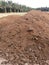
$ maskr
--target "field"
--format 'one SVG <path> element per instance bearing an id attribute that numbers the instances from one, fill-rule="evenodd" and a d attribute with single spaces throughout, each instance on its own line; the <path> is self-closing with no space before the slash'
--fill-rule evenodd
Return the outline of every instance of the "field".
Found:
<path id="1" fill-rule="evenodd" d="M 9 14 L 5 13 L 0 19 L 0 65 L 49 65 L 49 13 L 40 11 L 33 10 L 27 13 L 28 14 L 25 13 L 21 14 L 23 13 L 19 14 L 21 13 L 15 13 L 17 14 L 13 13 L 10 14 L 8 13 Z M 6 17 L 5 16 L 4 18 L 5 14 L 7 14 Z M 24 15 L 25 14 L 27 15 Z"/>

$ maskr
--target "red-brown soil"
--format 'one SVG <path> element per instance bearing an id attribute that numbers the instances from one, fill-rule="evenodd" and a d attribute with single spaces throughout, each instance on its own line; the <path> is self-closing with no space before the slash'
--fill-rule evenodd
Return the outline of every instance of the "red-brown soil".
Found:
<path id="1" fill-rule="evenodd" d="M 0 19 L 0 56 L 8 60 L 8 62 L 5 62 L 5 65 L 8 63 L 11 63 L 13 65 L 49 65 L 49 14 L 45 12 L 37 11 L 34 10 L 34 11 L 27 12 L 29 13 L 25 15 L 20 17 L 18 16 L 9 16 L 2 19 Z"/>

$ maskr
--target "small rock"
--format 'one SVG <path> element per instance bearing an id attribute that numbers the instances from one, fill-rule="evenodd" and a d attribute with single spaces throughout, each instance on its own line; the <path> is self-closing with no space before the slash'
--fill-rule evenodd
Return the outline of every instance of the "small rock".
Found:
<path id="1" fill-rule="evenodd" d="M 36 37 L 34 37 L 33 40 L 38 40 L 38 38 Z"/>
<path id="2" fill-rule="evenodd" d="M 39 45 L 39 50 L 41 50 L 41 47 Z"/>
<path id="3" fill-rule="evenodd" d="M 25 63 L 25 65 L 30 65 L 27 63 Z"/>
<path id="4" fill-rule="evenodd" d="M 26 31 L 28 32 L 32 32 L 33 30 L 33 28 L 30 28 Z"/>
<path id="5" fill-rule="evenodd" d="M 41 32 L 38 33 L 41 34 Z"/>
<path id="6" fill-rule="evenodd" d="M 49 64 L 49 60 L 46 60 L 46 63 Z"/>
<path id="7" fill-rule="evenodd" d="M 32 51 L 31 47 L 29 50 L 30 51 Z"/>
<path id="8" fill-rule="evenodd" d="M 7 58 L 9 56 L 7 52 L 6 54 Z"/>

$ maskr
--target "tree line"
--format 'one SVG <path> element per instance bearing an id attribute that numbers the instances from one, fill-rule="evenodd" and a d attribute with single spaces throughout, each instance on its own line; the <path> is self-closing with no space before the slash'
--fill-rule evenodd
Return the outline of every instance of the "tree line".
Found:
<path id="1" fill-rule="evenodd" d="M 24 6 L 26 5 L 22 5 L 15 3 L 14 3 L 11 1 L 6 2 L 4 1 L 0 1 L 0 12 L 4 13 L 5 12 L 26 12 L 32 10 L 32 8 L 28 7 Z"/>

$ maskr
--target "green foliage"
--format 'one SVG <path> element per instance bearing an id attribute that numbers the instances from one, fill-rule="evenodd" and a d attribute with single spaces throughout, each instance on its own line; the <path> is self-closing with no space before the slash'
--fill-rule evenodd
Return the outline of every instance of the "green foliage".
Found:
<path id="1" fill-rule="evenodd" d="M 7 2 L 1 1 L 0 2 L 0 6 L 7 6 Z"/>
<path id="2" fill-rule="evenodd" d="M 32 10 L 32 8 L 28 7 L 27 7 L 24 5 L 20 5 L 16 3 L 14 3 L 11 1 L 6 2 L 4 1 L 0 1 L 0 6 L 3 7 L 1 8 L 6 7 L 6 11 L 9 11 L 10 9 L 10 12 L 26 12 Z"/>

